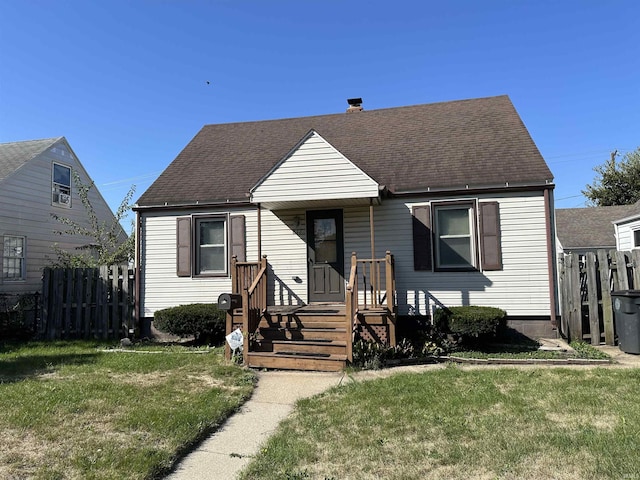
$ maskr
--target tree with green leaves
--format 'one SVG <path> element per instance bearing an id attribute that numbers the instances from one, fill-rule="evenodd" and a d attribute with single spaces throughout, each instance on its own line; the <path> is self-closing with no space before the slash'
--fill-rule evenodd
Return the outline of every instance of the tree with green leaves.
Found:
<path id="1" fill-rule="evenodd" d="M 618 155 L 617 150 L 611 153 L 611 158 L 603 164 L 593 168 L 597 175 L 593 183 L 581 192 L 588 199 L 591 206 L 607 206 L 632 204 L 640 200 L 640 147 L 634 151 L 627 153 L 619 161 L 615 160 Z"/>
<path id="2" fill-rule="evenodd" d="M 52 246 L 58 260 L 53 262 L 54 266 L 70 268 L 93 268 L 105 265 L 111 265 L 129 263 L 134 257 L 134 250 L 135 238 L 132 224 L 132 233 L 127 237 L 120 223 L 131 208 L 130 204 L 136 187 L 132 186 L 121 203 L 112 221 L 100 221 L 90 199 L 90 191 L 96 186 L 93 181 L 89 184 L 84 184 L 77 172 L 73 171 L 73 182 L 77 189 L 78 195 L 87 214 L 87 222 L 78 222 L 66 217 L 55 214 L 51 214 L 53 218 L 66 228 L 59 230 L 53 230 L 55 234 L 62 236 L 79 236 L 87 239 L 87 244 L 72 251 L 65 250 L 57 243 Z"/>

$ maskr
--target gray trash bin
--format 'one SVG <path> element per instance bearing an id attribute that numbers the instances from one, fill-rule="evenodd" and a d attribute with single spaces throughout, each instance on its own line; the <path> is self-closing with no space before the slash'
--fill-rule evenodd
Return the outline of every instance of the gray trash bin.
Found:
<path id="1" fill-rule="evenodd" d="M 619 347 L 624 353 L 640 354 L 640 290 L 624 290 L 611 292 L 615 319 L 615 325 L 618 338 Z"/>

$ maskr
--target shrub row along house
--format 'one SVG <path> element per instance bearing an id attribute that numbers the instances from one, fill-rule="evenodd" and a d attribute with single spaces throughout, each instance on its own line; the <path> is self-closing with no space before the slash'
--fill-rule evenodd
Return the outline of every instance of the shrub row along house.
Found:
<path id="1" fill-rule="evenodd" d="M 494 306 L 506 310 L 510 325 L 531 335 L 550 335 L 555 325 L 553 199 L 553 176 L 508 97 L 493 97 L 368 111 L 362 108 L 360 99 L 352 99 L 346 113 L 297 118 L 204 126 L 136 203 L 139 316 L 149 320 L 157 310 L 182 304 L 216 302 L 220 294 L 237 293 L 242 305 L 230 311 L 228 329 L 238 326 L 251 336 L 245 358 L 249 365 L 286 368 L 331 368 L 349 358 L 352 327 L 364 337 L 395 343 L 395 328 L 412 315 L 428 316 L 439 306 L 474 305 Z"/>

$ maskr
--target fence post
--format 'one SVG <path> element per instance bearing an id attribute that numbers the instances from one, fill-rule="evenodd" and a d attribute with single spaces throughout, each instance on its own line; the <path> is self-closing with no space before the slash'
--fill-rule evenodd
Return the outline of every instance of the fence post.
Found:
<path id="1" fill-rule="evenodd" d="M 596 268 L 596 255 L 592 252 L 588 252 L 586 255 L 586 269 L 587 291 L 589 318 L 591 345 L 600 345 L 600 326 L 598 310 L 598 294 Z"/>
<path id="2" fill-rule="evenodd" d="M 597 253 L 600 278 L 601 301 L 605 339 L 605 344 L 611 346 L 615 345 L 614 326 L 611 293 L 611 271 L 609 257 L 606 250 L 598 250 Z"/>
<path id="3" fill-rule="evenodd" d="M 617 251 L 613 251 L 616 267 L 616 271 L 614 277 L 614 290 L 629 290 L 629 284 L 627 270 L 627 263 L 626 256 L 625 252 Z"/>
<path id="4" fill-rule="evenodd" d="M 570 305 L 569 303 L 570 313 L 569 330 L 570 334 L 569 337 L 570 341 L 575 340 L 582 341 L 583 337 L 582 320 L 582 305 L 580 287 L 580 269 L 579 256 L 576 254 L 571 254 L 567 257 L 570 274 L 570 282 L 571 290 L 569 295 L 570 299 Z"/>

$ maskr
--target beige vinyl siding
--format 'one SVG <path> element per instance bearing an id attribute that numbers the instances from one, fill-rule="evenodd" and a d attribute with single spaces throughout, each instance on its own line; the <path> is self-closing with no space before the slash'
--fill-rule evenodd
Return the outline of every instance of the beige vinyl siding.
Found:
<path id="1" fill-rule="evenodd" d="M 143 240 L 141 246 L 141 311 L 143 316 L 151 317 L 156 310 L 189 303 L 216 303 L 220 294 L 232 292 L 230 276 L 220 277 L 178 277 L 176 273 L 176 219 L 189 213 L 174 211 L 160 214 L 142 214 L 141 219 Z M 305 226 L 305 210 L 274 212 L 262 209 L 262 254 L 267 256 L 269 267 L 269 280 L 268 296 L 271 304 L 292 304 L 305 303 L 307 298 Z M 257 261 L 257 210 L 250 207 L 245 209 L 231 209 L 199 210 L 196 215 L 216 215 L 225 214 L 245 216 L 247 261 Z"/>
<path id="2" fill-rule="evenodd" d="M 140 276 L 141 295 L 140 302 L 142 316 L 151 317 L 156 310 L 184 304 L 199 303 L 216 303 L 220 294 L 232 292 L 230 276 L 220 277 L 178 277 L 176 270 L 176 218 L 190 215 L 182 211 L 169 211 L 158 214 L 142 214 L 140 219 L 142 232 L 142 240 L 140 246 L 141 263 Z M 247 260 L 257 259 L 255 234 L 250 237 L 249 232 L 256 232 L 256 219 L 255 210 L 201 210 L 197 212 L 198 216 L 229 214 L 236 215 L 245 215 L 247 234 L 246 238 Z"/>
<path id="3" fill-rule="evenodd" d="M 388 249 L 395 255 L 398 306 L 400 314 L 415 313 L 425 314 L 436 304 L 451 306 L 465 304 L 496 306 L 505 309 L 512 316 L 550 315 L 544 198 L 541 193 L 504 196 L 468 197 L 468 199 L 499 202 L 502 239 L 503 270 L 487 272 L 414 272 L 411 207 L 428 203 L 422 199 L 389 199 L 374 208 L 376 258 L 382 258 Z M 219 295 L 231 291 L 230 278 L 179 278 L 176 274 L 176 218 L 185 212 L 142 215 L 143 235 L 142 307 L 144 316 L 152 316 L 155 310 L 185 303 L 216 302 Z M 273 211 L 262 209 L 262 253 L 267 256 L 269 267 L 269 303 L 277 305 L 307 303 L 306 209 Z M 355 251 L 359 258 L 371 258 L 369 206 L 351 206 L 343 208 L 345 282 L 348 278 L 351 252 Z M 218 210 L 198 213 L 246 215 L 246 229 L 247 261 L 257 260 L 257 215 L 254 207 L 241 210 Z M 452 198 L 441 197 L 432 201 L 448 200 Z"/>
<path id="4" fill-rule="evenodd" d="M 506 309 L 509 315 L 527 316 L 538 315 L 549 315 L 550 311 L 544 200 L 541 192 L 535 194 L 500 197 L 486 196 L 467 198 L 499 202 L 502 246 L 503 270 L 487 272 L 428 272 L 414 271 L 411 213 L 411 206 L 428 203 L 419 199 L 408 201 L 395 199 L 387 201 L 375 210 L 376 236 L 376 248 L 391 250 L 395 257 L 399 314 L 411 312 L 426 314 L 433 305 L 440 304 L 450 306 L 469 304 L 495 306 Z M 443 197 L 431 201 L 449 200 Z"/>
<path id="5" fill-rule="evenodd" d="M 55 257 L 52 245 L 57 242 L 63 248 L 70 249 L 87 244 L 89 240 L 78 236 L 64 236 L 54 235 L 54 230 L 64 230 L 65 226 L 52 218 L 50 214 L 54 213 L 86 225 L 88 221 L 88 215 L 78 196 L 76 187 L 72 184 L 72 208 L 53 205 L 51 200 L 52 164 L 56 162 L 70 167 L 79 173 L 84 183 L 89 183 L 89 178 L 84 168 L 63 142 L 58 142 L 51 148 L 26 163 L 12 174 L 0 182 L 0 256 L 2 252 L 1 243 L 3 235 L 21 236 L 26 238 L 25 254 L 26 258 L 26 277 L 24 281 L 3 280 L 0 274 L 0 293 L 28 293 L 41 290 L 42 268 L 50 266 Z M 113 218 L 113 214 L 100 194 L 93 188 L 89 196 L 100 220 L 109 221 Z"/>
<path id="6" fill-rule="evenodd" d="M 378 184 L 346 158 L 318 134 L 314 132 L 294 151 L 253 191 L 252 201 L 256 203 L 264 203 L 290 201 L 311 201 L 315 200 L 378 197 Z"/>

